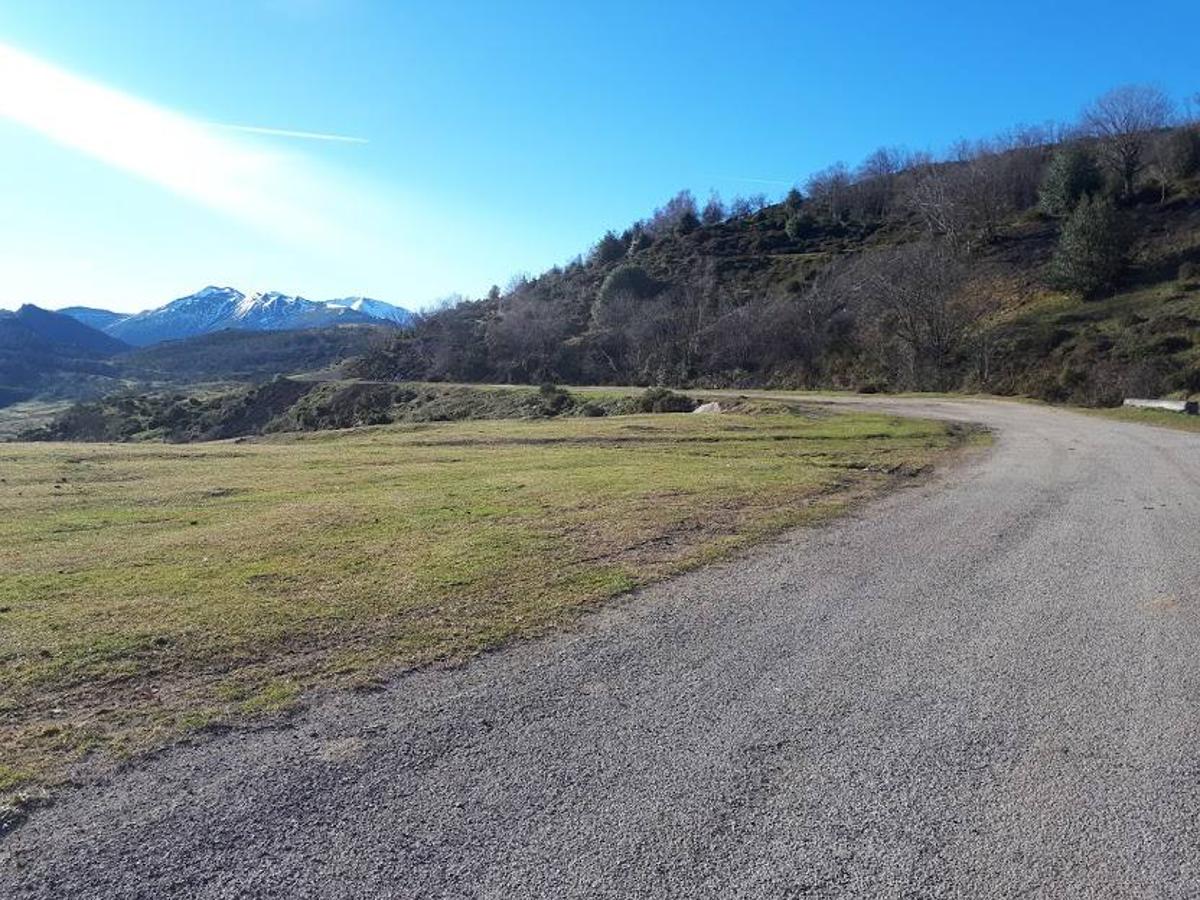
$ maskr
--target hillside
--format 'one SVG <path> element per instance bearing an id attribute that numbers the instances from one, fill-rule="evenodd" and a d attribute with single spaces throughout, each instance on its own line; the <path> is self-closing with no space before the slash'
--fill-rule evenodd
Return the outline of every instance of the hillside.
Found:
<path id="1" fill-rule="evenodd" d="M 1113 404 L 1129 393 L 1152 395 L 1199 390 L 1200 290 L 1200 128 L 1185 125 L 1123 136 L 1139 145 L 1136 172 L 1126 185 L 1112 161 L 1112 140 L 1082 127 L 1052 133 L 1024 130 L 995 141 L 961 146 L 948 161 L 881 149 L 854 172 L 839 165 L 819 173 L 779 204 L 710 201 L 703 209 L 684 191 L 648 219 L 603 237 L 586 257 L 425 317 L 410 331 L 352 365 L 353 374 L 372 379 L 799 387 L 871 390 L 979 390 L 1096 405 Z"/>
<path id="2" fill-rule="evenodd" d="M 0 311 L 0 407 L 34 397 L 53 398 L 95 395 L 116 389 L 122 385 L 120 371 L 108 361 L 113 355 L 127 349 L 127 345 L 68 316 L 27 305 L 14 312 Z"/>
<path id="3" fill-rule="evenodd" d="M 135 442 L 157 440 L 173 443 L 208 441 L 272 433 L 341 429 L 394 423 L 573 417 L 596 418 L 614 414 L 685 412 L 694 409 L 696 401 L 663 389 L 650 389 L 636 396 L 620 391 L 583 395 L 547 385 L 537 389 L 526 387 L 506 389 L 472 386 L 301 380 L 280 377 L 259 385 L 205 393 L 156 392 L 120 394 L 76 404 L 47 421 L 17 433 L 21 441 Z"/>
<path id="4" fill-rule="evenodd" d="M 88 400 L 110 394 L 160 390 L 166 386 L 181 388 L 218 382 L 264 382 L 274 377 L 335 368 L 346 359 L 360 356 L 386 343 L 395 332 L 395 326 L 371 319 L 365 324 L 332 325 L 321 328 L 253 331 L 230 329 L 136 349 L 67 315 L 27 305 L 15 313 L 0 312 L 0 408 L 25 401 Z"/>
<path id="5" fill-rule="evenodd" d="M 261 381 L 280 374 L 292 374 L 327 368 L 351 357 L 359 356 L 384 343 L 393 335 L 394 329 L 384 325 L 354 324 L 310 329 L 271 331 L 248 331 L 229 329 L 184 340 L 162 342 L 125 353 L 115 361 L 130 377 L 146 381 L 163 381 L 177 384 L 214 381 Z"/>
<path id="6" fill-rule="evenodd" d="M 128 317 L 128 315 L 98 308 L 81 306 L 63 307 L 56 311 L 70 317 L 84 324 L 101 331 L 105 331 Z"/>

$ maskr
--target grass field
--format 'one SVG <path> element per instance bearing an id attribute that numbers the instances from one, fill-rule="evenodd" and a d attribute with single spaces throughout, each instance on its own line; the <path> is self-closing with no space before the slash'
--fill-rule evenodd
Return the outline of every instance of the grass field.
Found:
<path id="1" fill-rule="evenodd" d="M 1200 432 L 1200 416 L 1187 415 L 1173 411 L 1124 407 L 1082 410 L 1088 413 L 1115 420 L 1155 426 L 1191 432 Z"/>
<path id="2" fill-rule="evenodd" d="M 822 519 L 926 466 L 967 438 L 944 424 L 877 415 L 816 413 L 758 416 L 654 416 L 393 426 L 203 445 L 0 444 L 0 793 L 55 780 L 79 757 L 120 758 L 214 724 L 287 709 L 315 687 L 359 685 L 414 665 L 461 658 L 568 621 L 590 604 L 710 559 L 782 528 Z"/>

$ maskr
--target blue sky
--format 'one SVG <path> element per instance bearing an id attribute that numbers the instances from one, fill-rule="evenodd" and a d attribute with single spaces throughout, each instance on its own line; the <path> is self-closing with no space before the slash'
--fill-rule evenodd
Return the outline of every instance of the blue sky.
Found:
<path id="1" fill-rule="evenodd" d="M 836 159 L 853 164 L 882 143 L 938 152 L 960 137 L 983 137 L 1018 123 L 1071 120 L 1086 102 L 1109 87 L 1129 82 L 1155 82 L 1179 100 L 1200 91 L 1200 3 L 1161 2 L 1131 15 L 1126 3 L 621 3 L 405 3 L 400 0 L 0 0 L 0 74 L 0 306 L 93 304 L 127 311 L 153 306 L 211 283 L 298 293 L 315 299 L 360 294 L 418 307 L 455 291 L 475 295 L 521 271 L 536 272 L 585 250 L 605 230 L 640 218 L 675 191 L 775 194 Z M 357 142 L 304 139 L 215 127 L 229 124 L 355 137 Z"/>

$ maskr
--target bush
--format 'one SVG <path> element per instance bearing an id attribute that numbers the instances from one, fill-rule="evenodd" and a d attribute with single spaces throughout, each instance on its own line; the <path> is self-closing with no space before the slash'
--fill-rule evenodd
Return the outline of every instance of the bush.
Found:
<path id="1" fill-rule="evenodd" d="M 1098 192 L 1104 183 L 1094 157 L 1085 147 L 1073 145 L 1056 152 L 1049 165 L 1039 193 L 1039 207 L 1050 216 L 1061 217 L 1069 215 L 1084 196 Z"/>
<path id="2" fill-rule="evenodd" d="M 1110 199 L 1085 196 L 1064 224 L 1058 247 L 1051 263 L 1051 278 L 1054 285 L 1062 289 L 1078 293 L 1085 297 L 1092 297 L 1114 286 L 1127 265 L 1130 241 L 1124 221 Z"/>
<path id="3" fill-rule="evenodd" d="M 799 214 L 789 215 L 785 227 L 785 232 L 789 240 L 796 241 L 801 239 L 808 235 L 811 231 L 810 222 L 805 218 Z"/>
<path id="4" fill-rule="evenodd" d="M 607 410 L 602 406 L 590 401 L 586 401 L 577 408 L 578 414 L 584 417 L 603 417 L 607 415 Z"/>
<path id="5" fill-rule="evenodd" d="M 1175 130 L 1165 138 L 1162 154 L 1163 163 L 1167 176 L 1176 179 L 1184 179 L 1200 173 L 1200 131 L 1189 128 Z"/>
<path id="6" fill-rule="evenodd" d="M 645 413 L 667 413 L 690 412 L 696 408 L 697 403 L 691 398 L 662 387 L 647 388 L 636 400 L 636 407 L 638 411 Z"/>
<path id="7" fill-rule="evenodd" d="M 701 227 L 701 221 L 698 215 L 692 211 L 685 211 L 679 218 L 675 226 L 676 233 L 683 235 L 689 234 Z"/>
<path id="8" fill-rule="evenodd" d="M 619 295 L 626 294 L 641 300 L 647 299 L 658 293 L 664 287 L 652 277 L 642 267 L 634 265 L 623 265 L 613 270 L 605 279 L 600 290 L 598 300 L 603 303 L 611 300 Z"/>
<path id="9" fill-rule="evenodd" d="M 573 397 L 565 390 L 552 383 L 544 383 L 539 387 L 538 396 L 542 413 L 549 416 L 558 415 L 574 407 L 575 402 Z"/>
<path id="10" fill-rule="evenodd" d="M 592 252 L 592 259 L 599 264 L 606 264 L 618 261 L 626 255 L 626 244 L 610 229 L 595 246 Z"/>
<path id="11" fill-rule="evenodd" d="M 1192 339 L 1185 335 L 1167 335 L 1154 342 L 1150 348 L 1153 355 L 1168 355 L 1189 350 L 1193 345 Z"/>

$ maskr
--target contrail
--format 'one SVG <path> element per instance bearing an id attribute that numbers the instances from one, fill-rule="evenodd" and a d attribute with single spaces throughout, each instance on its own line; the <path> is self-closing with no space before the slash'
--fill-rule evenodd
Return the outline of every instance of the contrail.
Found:
<path id="1" fill-rule="evenodd" d="M 369 143 L 368 139 L 359 137 L 325 133 L 271 128 L 267 127 L 222 123 L 206 123 L 211 127 L 257 134 L 311 140 L 359 144 L 365 144 Z"/>

